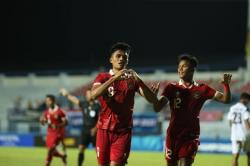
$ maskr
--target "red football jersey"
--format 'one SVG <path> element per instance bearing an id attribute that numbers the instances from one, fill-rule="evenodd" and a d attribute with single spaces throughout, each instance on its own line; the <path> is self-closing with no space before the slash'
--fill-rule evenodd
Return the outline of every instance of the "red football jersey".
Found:
<path id="1" fill-rule="evenodd" d="M 130 78 L 124 79 L 126 78 L 115 81 L 110 87 L 109 86 L 107 93 L 102 96 L 99 97 L 99 101 L 101 105 L 102 108 L 99 117 L 97 125 L 97 128 L 103 129 L 107 129 L 111 131 L 116 131 L 123 130 L 128 128 L 132 128 L 132 116 L 134 105 L 134 100 L 135 92 L 137 92 L 139 88 L 139 86 L 137 82 L 132 78 Z M 113 74 L 112 70 L 111 69 L 109 73 L 100 73 L 96 78 L 94 82 L 93 86 L 100 84 L 102 84 L 111 78 Z"/>
<path id="2" fill-rule="evenodd" d="M 166 97 L 169 101 L 171 112 L 171 117 L 169 126 L 167 132 L 168 137 L 175 138 L 190 137 L 194 137 L 198 138 L 200 134 L 199 114 L 202 107 L 205 101 L 214 97 L 216 91 L 207 85 L 203 84 L 197 84 L 195 81 L 190 87 L 186 87 L 181 81 L 178 83 L 172 83 L 167 85 L 164 89 L 162 95 Z"/>
<path id="3" fill-rule="evenodd" d="M 57 106 L 54 109 L 54 110 L 47 109 L 44 113 L 44 117 L 45 117 L 48 123 L 48 132 L 55 132 L 63 134 L 64 132 L 64 127 L 60 127 L 60 128 L 53 129 L 51 125 L 53 124 L 56 125 L 60 124 L 62 122 L 62 118 L 64 118 L 66 116 L 63 110 Z"/>

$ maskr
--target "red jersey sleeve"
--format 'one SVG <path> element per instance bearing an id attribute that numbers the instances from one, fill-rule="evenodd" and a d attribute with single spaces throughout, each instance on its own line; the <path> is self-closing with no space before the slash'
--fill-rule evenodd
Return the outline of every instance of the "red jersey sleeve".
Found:
<path id="1" fill-rule="evenodd" d="M 95 85 L 102 84 L 106 81 L 105 76 L 103 73 L 101 73 L 97 75 L 93 83 L 93 85 Z"/>
<path id="2" fill-rule="evenodd" d="M 205 85 L 206 89 L 205 90 L 205 98 L 208 99 L 212 99 L 214 96 L 216 92 L 216 90 L 212 88 L 207 85 Z"/>
<path id="3" fill-rule="evenodd" d="M 131 82 L 133 82 L 135 88 L 133 89 L 141 95 L 139 88 L 140 88 L 139 83 L 133 79 L 131 79 Z"/>
<path id="4" fill-rule="evenodd" d="M 174 84 L 168 84 L 168 86 L 167 84 L 163 90 L 162 94 L 160 95 L 167 97 L 169 100 L 170 98 L 172 89 L 172 85 Z"/>
<path id="5" fill-rule="evenodd" d="M 66 116 L 65 112 L 61 109 L 60 108 L 59 116 L 62 118 L 66 117 Z"/>

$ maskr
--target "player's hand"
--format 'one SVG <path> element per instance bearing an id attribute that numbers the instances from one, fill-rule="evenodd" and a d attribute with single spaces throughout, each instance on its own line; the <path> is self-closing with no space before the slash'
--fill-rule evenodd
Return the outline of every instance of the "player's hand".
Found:
<path id="1" fill-rule="evenodd" d="M 133 69 L 129 69 L 128 72 L 129 79 L 131 77 L 133 77 L 137 82 L 141 81 L 140 77 L 139 76 Z"/>
<path id="2" fill-rule="evenodd" d="M 59 92 L 63 97 L 64 95 L 64 97 L 68 95 L 68 91 L 66 89 L 62 88 L 62 90 L 61 88 Z"/>
<path id="3" fill-rule="evenodd" d="M 114 75 L 115 80 L 123 79 L 123 77 L 127 74 L 125 74 L 127 71 L 127 69 L 123 69 L 119 71 Z"/>
<path id="4" fill-rule="evenodd" d="M 90 130 L 90 135 L 92 136 L 96 135 L 97 129 L 98 128 L 94 127 Z"/>
<path id="5" fill-rule="evenodd" d="M 223 76 L 222 81 L 221 79 L 221 83 L 228 84 L 230 84 L 232 76 L 232 74 L 228 73 L 224 73 Z"/>
<path id="6" fill-rule="evenodd" d="M 40 123 L 43 125 L 45 125 L 47 122 L 46 118 L 43 116 L 41 116 L 40 119 Z"/>
<path id="7" fill-rule="evenodd" d="M 160 83 L 159 81 L 157 84 L 152 84 L 150 88 L 153 93 L 157 96 L 159 91 Z"/>
<path id="8" fill-rule="evenodd" d="M 58 128 L 57 127 L 57 125 L 53 124 L 51 124 L 51 128 L 54 129 Z"/>

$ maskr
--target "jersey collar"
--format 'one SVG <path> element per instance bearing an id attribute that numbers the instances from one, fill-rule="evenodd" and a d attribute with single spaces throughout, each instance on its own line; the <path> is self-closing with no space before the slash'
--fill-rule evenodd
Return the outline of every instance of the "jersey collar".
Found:
<path id="1" fill-rule="evenodd" d="M 56 105 L 55 105 L 54 109 L 49 108 L 49 111 L 52 112 L 56 112 L 57 111 L 59 107 Z"/>
<path id="2" fill-rule="evenodd" d="M 183 80 L 181 78 L 179 81 L 179 85 L 183 86 L 185 88 L 189 88 L 190 89 L 194 86 L 198 86 L 198 83 L 197 82 L 193 80 L 191 85 L 189 86 L 187 86 L 185 85 Z"/>
<path id="3" fill-rule="evenodd" d="M 111 76 L 115 75 L 113 70 L 111 69 L 110 68 L 109 73 Z"/>
<path id="4" fill-rule="evenodd" d="M 238 105 L 245 107 L 247 107 L 247 106 L 240 102 L 238 102 Z"/>

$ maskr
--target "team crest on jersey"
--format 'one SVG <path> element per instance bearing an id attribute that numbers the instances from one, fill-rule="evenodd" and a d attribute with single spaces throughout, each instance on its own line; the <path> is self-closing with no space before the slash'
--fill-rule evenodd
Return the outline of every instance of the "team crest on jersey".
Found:
<path id="1" fill-rule="evenodd" d="M 199 91 L 195 91 L 193 95 L 195 99 L 196 98 L 197 99 L 201 97 L 201 95 Z"/>
<path id="2" fill-rule="evenodd" d="M 129 90 L 133 89 L 134 85 L 133 87 L 133 84 L 128 84 L 128 89 L 131 89 Z"/>
<path id="3" fill-rule="evenodd" d="M 130 82 L 127 82 L 128 89 L 131 90 L 135 87 L 134 86 L 133 83 L 129 81 Z"/>

